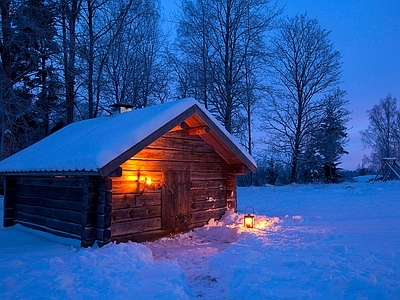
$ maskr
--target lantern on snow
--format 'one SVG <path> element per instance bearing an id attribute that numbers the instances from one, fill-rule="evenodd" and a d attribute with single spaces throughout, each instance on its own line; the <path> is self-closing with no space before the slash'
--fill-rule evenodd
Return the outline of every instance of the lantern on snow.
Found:
<path id="1" fill-rule="evenodd" d="M 244 223 L 244 227 L 249 228 L 253 228 L 254 226 L 254 208 L 250 206 L 247 206 L 245 210 Z M 252 210 L 252 214 L 248 213 L 247 212 L 247 216 L 246 213 L 248 209 L 250 209 Z"/>

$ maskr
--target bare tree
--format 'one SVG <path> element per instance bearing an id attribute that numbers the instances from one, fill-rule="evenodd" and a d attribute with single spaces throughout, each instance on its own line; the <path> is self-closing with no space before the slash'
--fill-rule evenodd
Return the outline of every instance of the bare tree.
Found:
<path id="1" fill-rule="evenodd" d="M 362 137 L 362 141 L 365 146 L 371 148 L 372 151 L 369 158 L 369 162 L 376 168 L 379 169 L 383 158 L 389 157 L 400 158 L 400 111 L 397 107 L 397 99 L 390 94 L 388 94 L 385 98 L 381 99 L 378 104 L 374 105 L 372 109 L 368 110 L 369 124 L 367 129 L 360 131 Z"/>
<path id="2" fill-rule="evenodd" d="M 279 28 L 275 36 L 272 40 L 273 49 L 269 58 L 269 64 L 271 68 L 272 80 L 276 87 L 264 115 L 262 129 L 269 132 L 271 136 L 270 143 L 277 150 L 287 154 L 291 168 L 291 182 L 296 182 L 298 178 L 298 166 L 307 138 L 320 121 L 325 103 L 318 95 L 331 89 L 339 82 L 341 73 L 340 54 L 329 40 L 329 32 L 321 28 L 317 20 L 308 18 L 305 14 L 282 20 Z"/>
<path id="3" fill-rule="evenodd" d="M 177 48 L 178 56 L 185 57 L 184 59 L 180 59 L 185 63 L 178 67 L 181 71 L 184 67 L 187 70 L 191 70 L 190 74 L 190 78 L 178 81 L 182 84 L 188 81 L 192 81 L 191 87 L 180 87 L 180 90 L 190 91 L 191 94 L 208 108 L 210 93 L 210 87 L 211 83 L 209 54 L 211 46 L 210 41 L 211 29 L 209 25 L 209 19 L 208 0 L 203 0 L 193 1 L 187 0 L 183 0 L 180 7 L 181 13 L 176 17 L 179 21 L 177 32 L 178 37 L 177 42 Z M 182 74 L 182 71 L 177 74 Z"/>
<path id="4" fill-rule="evenodd" d="M 243 125 L 242 118 L 237 117 L 242 115 L 243 102 L 251 93 L 246 92 L 246 77 L 249 73 L 249 64 L 253 62 L 255 57 L 261 57 L 264 53 L 263 37 L 280 11 L 276 9 L 276 5 L 268 0 L 204 0 L 190 1 L 183 1 L 178 33 L 178 44 L 182 53 L 191 59 L 195 86 L 194 89 L 202 102 L 213 112 L 229 132 L 234 133 L 239 132 Z"/>
<path id="5" fill-rule="evenodd" d="M 103 83 L 105 69 L 112 51 L 113 46 L 132 21 L 132 11 L 136 14 L 142 12 L 141 8 L 143 5 L 142 1 L 129 0 L 116 2 L 108 0 L 87 0 L 82 3 L 80 29 L 81 32 L 77 40 L 79 44 L 79 51 L 81 63 L 86 71 L 81 74 L 80 78 L 83 82 L 82 87 L 83 98 L 87 99 L 87 113 L 84 113 L 84 117 L 92 118 L 97 117 L 101 104 L 101 96 L 103 91 L 104 81 Z"/>
<path id="6" fill-rule="evenodd" d="M 12 84 L 11 59 L 11 41 L 12 37 L 11 20 L 11 14 L 10 10 L 11 4 L 11 0 L 0 1 L 1 17 L 1 29 L 0 52 L 1 57 L 0 74 L 0 133 L 1 137 L 0 148 L 0 159 L 5 158 L 5 137 L 6 131 L 5 129 L 7 125 L 5 120 L 5 116 L 7 104 L 10 97 L 10 92 Z"/>
<path id="7" fill-rule="evenodd" d="M 65 82 L 65 92 L 66 120 L 67 124 L 72 123 L 74 120 L 75 96 L 76 70 L 76 58 L 77 48 L 76 44 L 77 40 L 76 36 L 77 32 L 76 28 L 81 6 L 83 0 L 63 0 L 60 2 L 61 10 L 61 22 L 62 38 L 63 60 L 63 66 Z"/>
<path id="8" fill-rule="evenodd" d="M 162 52 L 165 39 L 160 22 L 160 10 L 157 1 L 137 1 L 131 8 L 125 17 L 124 25 L 121 31 L 117 31 L 118 28 L 114 28 L 108 36 L 109 40 L 108 44 L 110 48 L 107 58 L 104 62 L 104 71 L 101 75 L 109 80 L 103 80 L 103 86 L 102 95 L 110 102 L 124 102 L 133 104 L 136 108 L 149 106 L 153 104 L 157 101 L 164 101 L 165 97 L 162 91 L 166 92 L 167 77 L 168 75 L 163 66 L 164 64 Z"/>

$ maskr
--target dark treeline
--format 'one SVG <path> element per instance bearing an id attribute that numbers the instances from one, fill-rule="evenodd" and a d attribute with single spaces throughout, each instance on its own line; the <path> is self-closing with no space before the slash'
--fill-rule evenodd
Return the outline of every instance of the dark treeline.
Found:
<path id="1" fill-rule="evenodd" d="M 290 18 L 284 17 L 284 9 L 271 0 L 181 0 L 173 17 L 175 26 L 172 33 L 167 33 L 160 0 L 1 0 L 0 58 L 0 158 L 7 157 L 72 122 L 107 115 L 111 104 L 121 102 L 140 108 L 190 96 L 201 102 L 242 145 L 259 163 L 259 172 L 245 178 L 247 184 L 261 184 L 260 177 L 265 183 L 316 182 L 337 182 L 341 179 L 340 158 L 346 152 L 348 112 L 345 91 L 340 89 L 341 57 L 329 38 L 329 31 L 321 28 L 318 21 L 303 14 Z"/>

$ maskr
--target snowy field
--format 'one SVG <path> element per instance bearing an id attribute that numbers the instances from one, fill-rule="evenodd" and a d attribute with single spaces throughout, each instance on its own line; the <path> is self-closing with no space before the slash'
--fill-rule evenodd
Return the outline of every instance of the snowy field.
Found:
<path id="1" fill-rule="evenodd" d="M 0 229 L 0 299 L 400 299 L 400 181 L 368 183 L 363 177 L 356 182 L 349 182 L 336 185 L 293 185 L 281 187 L 264 187 L 238 188 L 239 214 L 226 215 L 221 222 L 212 222 L 207 226 L 171 239 L 167 238 L 151 243 L 138 244 L 134 243 L 112 244 L 99 249 L 85 249 L 77 247 L 75 241 L 57 238 L 18 226 Z M 255 209 L 256 229 L 245 229 L 242 225 L 244 209 L 250 205 Z M 3 212 L 2 203 L 0 213 L 1 219 Z"/>

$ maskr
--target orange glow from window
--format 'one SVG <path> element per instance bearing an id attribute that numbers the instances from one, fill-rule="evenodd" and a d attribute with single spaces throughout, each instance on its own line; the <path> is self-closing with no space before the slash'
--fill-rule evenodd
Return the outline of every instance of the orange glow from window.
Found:
<path id="1" fill-rule="evenodd" d="M 126 176 L 124 176 L 125 180 L 130 181 L 136 181 L 137 183 L 138 179 L 138 176 L 130 175 Z"/>

